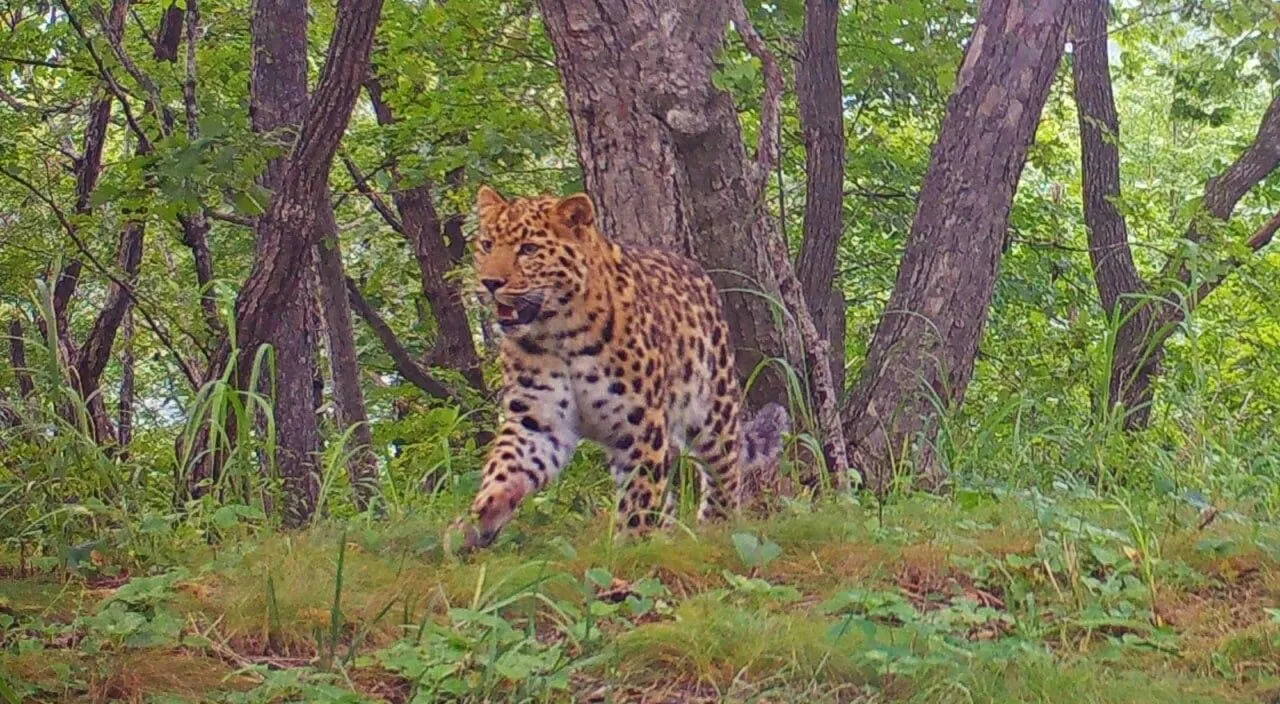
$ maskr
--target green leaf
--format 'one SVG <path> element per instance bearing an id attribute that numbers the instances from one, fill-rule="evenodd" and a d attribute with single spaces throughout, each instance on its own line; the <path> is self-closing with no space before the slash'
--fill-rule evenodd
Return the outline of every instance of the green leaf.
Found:
<path id="1" fill-rule="evenodd" d="M 598 567 L 587 569 L 586 574 L 587 580 L 598 588 L 603 589 L 607 588 L 612 585 L 613 577 L 609 571 Z"/>

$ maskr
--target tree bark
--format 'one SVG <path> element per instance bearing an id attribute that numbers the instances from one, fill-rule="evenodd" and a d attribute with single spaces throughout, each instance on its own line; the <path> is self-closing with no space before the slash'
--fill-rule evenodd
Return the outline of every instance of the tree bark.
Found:
<path id="1" fill-rule="evenodd" d="M 296 526 L 308 521 L 314 508 L 319 485 L 318 455 L 323 445 L 314 409 L 313 378 L 316 373 L 316 332 L 312 324 L 311 276 L 307 276 L 282 296 L 272 313 L 280 322 L 268 329 L 263 341 L 271 345 L 275 354 L 274 377 L 263 375 L 263 386 L 272 393 L 276 440 L 275 467 L 284 481 L 286 522 Z M 254 131 L 291 148 L 307 110 L 307 0 L 254 0 L 252 20 L 252 61 L 250 104 L 251 121 Z M 283 155 L 270 161 L 259 182 L 278 196 L 288 162 Z M 291 246 L 264 233 L 265 219 L 260 221 L 257 236 L 257 259 L 271 257 L 273 247 Z M 297 265 L 304 272 L 312 270 L 312 248 L 302 247 Z M 240 375 L 246 379 L 250 369 L 239 369 Z M 319 197 L 313 207 L 322 207 Z"/>
<path id="2" fill-rule="evenodd" d="M 740 376 L 745 379 L 765 357 L 782 357 L 801 367 L 795 331 L 777 325 L 767 297 L 777 297 L 778 283 L 766 249 L 771 226 L 758 193 L 754 193 L 736 109 L 730 96 L 711 83 L 732 11 L 731 0 L 681 0 L 663 5 L 579 0 L 540 0 L 539 4 L 555 53 L 576 137 L 578 158 L 604 234 L 620 242 L 661 247 L 691 256 L 706 267 L 723 294 Z M 788 397 L 783 377 L 771 368 L 759 377 L 748 395 L 755 405 Z"/>
<path id="3" fill-rule="evenodd" d="M 796 90 L 806 155 L 806 195 L 801 248 L 797 260 L 796 273 L 818 335 L 828 344 L 832 394 L 841 394 L 844 386 L 844 353 L 846 314 L 843 295 L 834 282 L 838 247 L 843 230 L 845 140 L 843 120 L 843 89 L 838 60 L 837 28 L 840 10 L 838 0 L 807 0 L 800 59 L 796 69 Z M 832 399 L 834 407 L 839 409 L 841 398 Z"/>
<path id="4" fill-rule="evenodd" d="M 27 362 L 25 352 L 25 334 L 21 318 L 16 317 L 9 322 L 8 331 L 9 361 L 14 373 L 20 397 L 25 400 L 30 398 L 34 393 L 34 383 Z"/>
<path id="5" fill-rule="evenodd" d="M 970 379 L 993 291 L 1014 192 L 1063 48 L 1068 0 L 987 0 L 982 4 L 923 182 L 916 213 L 893 291 L 870 345 L 864 371 L 845 414 L 846 435 L 854 445 L 852 463 L 862 471 L 867 485 L 878 493 L 888 489 L 897 463 L 912 443 L 917 443 L 916 477 L 926 486 L 937 485 L 943 478 L 932 449 L 940 412 L 961 402 Z"/>
<path id="6" fill-rule="evenodd" d="M 116 337 L 132 303 L 132 288 L 140 268 L 145 230 L 143 222 L 129 222 L 121 233 L 116 264 L 124 277 L 110 284 L 106 301 L 96 317 L 90 331 L 83 344 L 77 350 L 68 343 L 68 363 L 72 368 L 73 384 L 89 408 L 96 442 L 103 443 L 117 438 L 100 391 L 101 377 L 110 359 Z"/>
<path id="7" fill-rule="evenodd" d="M 83 149 L 75 164 L 75 214 L 82 215 L 90 211 L 90 200 L 100 177 L 107 129 L 110 125 L 113 97 L 107 93 L 96 98 L 90 103 L 88 120 L 83 137 Z M 60 336 L 67 328 L 69 303 L 77 287 L 83 264 L 79 259 L 71 259 L 60 274 L 54 287 L 53 302 L 54 321 Z M 128 7 L 128 0 L 113 0 L 107 18 L 107 32 L 122 32 Z"/>
<path id="8" fill-rule="evenodd" d="M 484 383 L 481 365 L 459 287 L 444 276 L 454 264 L 454 258 L 445 239 L 446 233 L 434 204 L 428 183 L 407 184 L 399 172 L 395 157 L 391 156 L 389 170 L 396 182 L 392 197 L 402 228 L 402 233 L 413 249 L 419 268 L 423 293 L 430 307 L 439 332 L 439 338 L 432 352 L 432 361 L 438 365 L 457 370 L 476 389 L 483 390 Z M 394 113 L 382 98 L 381 84 L 374 76 L 364 83 L 372 103 L 378 123 L 385 126 L 395 123 Z M 461 243 L 460 232 L 454 232 L 452 238 Z"/>
<path id="9" fill-rule="evenodd" d="M 838 489 L 849 487 L 847 449 L 840 418 L 837 390 L 831 378 L 829 341 L 819 333 L 788 255 L 787 244 L 780 230 L 770 222 L 765 242 L 767 256 L 778 283 L 779 297 L 795 321 L 803 344 L 804 362 L 807 371 L 817 434 L 820 439 L 826 466 Z M 760 60 L 764 79 L 764 93 L 756 156 L 748 186 L 757 202 L 763 198 L 769 177 L 777 161 L 781 145 L 779 127 L 784 80 L 776 62 L 752 24 L 743 0 L 732 0 L 731 15 L 733 22 L 750 53 Z"/>
<path id="10" fill-rule="evenodd" d="M 837 27 L 839 16 L 839 0 L 807 0 L 800 60 L 796 70 L 796 90 L 806 155 L 806 195 L 804 217 L 804 233 L 796 268 L 806 301 L 818 327 L 831 346 L 831 366 L 833 378 L 843 380 L 844 354 L 843 344 L 836 346 L 834 336 L 837 330 L 842 341 L 845 322 L 844 296 L 832 296 L 837 253 L 842 230 L 845 141 L 843 122 L 843 89 L 838 62 Z"/>
<path id="11" fill-rule="evenodd" d="M 184 12 L 176 3 L 172 3 L 166 9 L 156 34 L 154 44 L 153 55 L 156 60 L 176 63 L 178 50 L 182 35 Z"/>
<path id="12" fill-rule="evenodd" d="M 1145 349 L 1144 341 L 1152 335 L 1156 319 L 1152 308 L 1141 301 L 1147 290 L 1136 267 L 1129 245 L 1126 223 L 1117 206 L 1121 195 L 1118 118 L 1110 79 L 1107 40 L 1107 0 L 1075 0 L 1072 11 L 1073 78 L 1080 130 L 1084 213 L 1094 277 L 1103 308 L 1116 324 L 1116 337 L 1112 353 L 1108 398 L 1109 408 L 1123 408 L 1126 428 L 1145 425 L 1149 416 L 1152 390 L 1150 382 L 1161 362 L 1161 349 Z"/>
<path id="13" fill-rule="evenodd" d="M 317 245 L 317 270 L 333 385 L 333 395 L 341 430 L 351 429 L 347 466 L 356 506 L 362 511 L 367 510 L 378 489 L 378 467 L 361 384 L 351 310 L 348 299 L 338 231 L 331 207 L 322 205 L 317 217 L 325 238 Z"/>
<path id="14" fill-rule="evenodd" d="M 1183 301 L 1174 285 L 1155 292 L 1138 272 L 1132 256 L 1125 219 L 1115 204 L 1121 193 L 1119 153 L 1119 126 L 1115 107 L 1107 53 L 1108 0 L 1076 0 L 1072 9 L 1073 78 L 1080 125 L 1084 213 L 1095 280 L 1102 306 L 1118 323 L 1109 376 L 1109 407 L 1122 413 L 1125 429 L 1140 429 L 1148 425 L 1154 396 L 1153 382 L 1160 373 L 1165 343 L 1182 320 L 1221 282 L 1224 274 L 1203 282 Z M 1275 98 L 1264 116 L 1254 141 L 1232 165 L 1206 184 L 1203 199 L 1204 215 L 1193 219 L 1184 238 L 1203 243 L 1204 218 L 1228 221 L 1238 201 L 1280 165 L 1280 97 Z M 1186 286 L 1192 282 L 1192 272 L 1182 258 L 1172 258 L 1160 278 Z M 1254 252 L 1269 244 L 1275 233 L 1271 219 L 1246 242 Z M 1228 271 L 1241 263 L 1228 259 L 1221 268 Z"/>
<path id="15" fill-rule="evenodd" d="M 265 187 L 274 190 L 281 182 L 289 151 L 294 145 L 298 129 L 307 111 L 307 31 L 308 23 L 307 2 L 303 0 L 254 0 L 251 19 L 252 42 L 252 64 L 250 80 L 250 117 L 253 130 L 261 135 L 266 135 L 284 147 L 284 154 L 270 161 L 261 180 Z"/>
<path id="16" fill-rule="evenodd" d="M 133 438 L 134 414 L 135 376 L 134 329 L 132 311 L 126 311 L 122 327 L 121 377 L 117 411 L 117 428 L 118 442 L 122 452 L 127 452 Z"/>
<path id="17" fill-rule="evenodd" d="M 283 167 L 269 207 L 259 220 L 257 254 L 252 271 L 236 299 L 238 359 L 235 365 L 242 389 L 247 382 L 250 365 L 258 348 L 276 337 L 291 318 L 285 306 L 301 297 L 310 270 L 309 263 L 317 237 L 317 213 L 328 196 L 328 175 L 336 149 L 349 121 L 361 83 L 367 73 L 373 38 L 382 4 L 380 0 L 340 0 L 321 81 L 310 102 L 299 136 Z M 281 470 L 286 488 L 285 524 L 293 528 L 306 523 L 314 512 L 319 484 L 313 457 L 301 454 L 316 446 L 310 438 L 301 438 L 296 447 L 282 448 Z M 309 368 L 303 383 L 294 384 L 276 402 L 291 405 L 310 418 L 310 427 L 316 426 L 311 401 L 311 374 Z M 255 19 L 266 20 L 272 13 L 255 14 Z M 230 350 L 223 349 L 219 355 L 224 359 Z"/>

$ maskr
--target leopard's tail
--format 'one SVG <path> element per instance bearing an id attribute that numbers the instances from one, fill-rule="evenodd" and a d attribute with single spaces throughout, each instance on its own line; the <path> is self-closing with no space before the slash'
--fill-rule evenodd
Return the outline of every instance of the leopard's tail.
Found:
<path id="1" fill-rule="evenodd" d="M 769 403 L 743 422 L 741 433 L 741 463 L 743 475 L 747 477 L 764 472 L 775 474 L 783 447 L 782 435 L 790 431 L 790 420 L 785 408 L 775 403 Z"/>

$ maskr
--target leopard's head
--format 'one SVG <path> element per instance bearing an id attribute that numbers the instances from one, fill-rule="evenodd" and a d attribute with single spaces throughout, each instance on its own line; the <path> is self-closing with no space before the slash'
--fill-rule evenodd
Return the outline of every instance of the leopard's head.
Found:
<path id="1" fill-rule="evenodd" d="M 478 191 L 476 206 L 480 229 L 473 241 L 479 295 L 484 299 L 491 300 L 498 320 L 505 330 L 527 326 L 556 317 L 570 307 L 586 290 L 592 252 L 599 246 L 600 237 L 595 227 L 595 211 L 591 200 L 585 193 L 562 198 L 548 196 L 506 199 L 486 185 Z"/>

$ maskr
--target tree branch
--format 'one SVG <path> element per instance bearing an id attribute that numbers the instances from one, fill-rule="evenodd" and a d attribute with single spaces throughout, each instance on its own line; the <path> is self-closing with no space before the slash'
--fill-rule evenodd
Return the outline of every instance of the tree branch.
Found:
<path id="1" fill-rule="evenodd" d="M 764 87 L 755 161 L 751 174 L 751 200 L 758 200 L 765 191 L 770 174 L 779 154 L 778 129 L 784 80 L 779 68 L 763 39 L 751 23 L 745 4 L 742 0 L 730 0 L 731 18 L 736 29 L 750 53 L 760 61 L 764 78 Z"/>
<path id="2" fill-rule="evenodd" d="M 160 121 L 162 135 L 167 136 L 171 133 L 174 123 L 174 116 L 165 103 L 155 82 L 139 68 L 129 55 L 123 43 L 123 19 L 113 27 L 112 19 L 105 17 L 99 5 L 90 4 L 90 11 L 103 29 L 115 59 L 147 94 L 151 111 Z"/>
<path id="3" fill-rule="evenodd" d="M 1200 285 L 1191 300 L 1187 301 L 1186 306 L 1188 314 L 1192 311 L 1223 283 L 1228 275 L 1235 269 L 1243 265 L 1244 261 L 1237 257 L 1231 257 L 1222 263 L 1222 271 Z M 1280 212 L 1277 212 L 1245 241 L 1252 253 L 1257 253 L 1272 243 L 1280 227 Z"/>
<path id="4" fill-rule="evenodd" d="M 369 187 L 368 180 L 372 173 L 368 176 L 364 175 L 357 164 L 344 153 L 341 158 L 353 180 L 356 190 L 366 197 L 373 207 L 391 229 L 401 235 L 405 234 L 403 224 L 390 207 L 380 196 Z"/>
<path id="5" fill-rule="evenodd" d="M 798 324 L 805 351 L 805 360 L 813 399 L 817 408 L 817 425 L 823 436 L 823 454 L 839 489 L 847 488 L 849 480 L 848 454 L 840 414 L 838 391 L 835 387 L 831 369 L 829 343 L 818 331 L 789 258 L 786 242 L 776 227 L 765 227 L 765 246 L 778 284 L 780 296 Z M 757 205 L 764 192 L 770 171 L 777 158 L 779 148 L 777 127 L 781 100 L 782 78 L 776 63 L 750 21 L 743 0 L 730 0 L 733 21 L 750 52 L 760 60 L 765 76 L 765 94 L 755 167 L 753 196 Z"/>
<path id="6" fill-rule="evenodd" d="M 1221 221 L 1228 220 L 1238 203 L 1250 190 L 1269 176 L 1280 164 L 1280 95 L 1276 95 L 1264 114 L 1253 142 L 1223 173 L 1212 179 L 1205 186 L 1203 198 L 1204 216 Z M 1191 282 L 1192 272 L 1185 260 L 1181 257 L 1167 262 L 1160 276 L 1164 279 L 1175 278 L 1184 284 Z M 1194 217 L 1184 234 L 1185 239 L 1195 242 L 1203 242 L 1206 236 L 1203 227 L 1204 221 Z"/>
<path id="7" fill-rule="evenodd" d="M 395 333 L 380 315 L 362 295 L 356 282 L 349 277 L 345 278 L 350 305 L 374 332 L 392 359 L 400 375 L 412 383 L 426 394 L 460 404 L 460 398 L 434 378 L 422 367 L 415 360 L 410 352 L 403 347 Z"/>
<path id="8" fill-rule="evenodd" d="M 79 21 L 71 11 L 66 0 L 58 0 L 68 20 L 90 54 L 100 77 L 104 80 L 108 89 L 120 104 L 127 124 L 138 139 L 138 150 L 147 152 L 151 151 L 151 140 L 132 113 L 127 95 L 108 68 Z M 116 22 L 117 15 L 122 25 L 128 0 L 113 0 L 110 21 Z"/>

